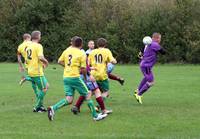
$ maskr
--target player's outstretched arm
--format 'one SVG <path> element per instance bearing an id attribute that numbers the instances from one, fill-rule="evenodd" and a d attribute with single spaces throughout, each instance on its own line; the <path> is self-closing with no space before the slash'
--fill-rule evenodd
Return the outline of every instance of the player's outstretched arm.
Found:
<path id="1" fill-rule="evenodd" d="M 164 55 L 168 52 L 163 48 L 162 47 L 159 51 L 159 54 L 160 52 L 163 56 Z"/>

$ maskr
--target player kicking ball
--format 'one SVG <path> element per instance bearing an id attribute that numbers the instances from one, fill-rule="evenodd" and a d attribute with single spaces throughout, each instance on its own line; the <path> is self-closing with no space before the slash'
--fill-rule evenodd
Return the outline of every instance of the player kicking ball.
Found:
<path id="1" fill-rule="evenodd" d="M 141 72 L 142 72 L 144 77 L 143 78 L 134 94 L 135 97 L 138 102 L 138 103 L 142 104 L 142 96 L 150 87 L 154 85 L 154 76 L 152 70 L 152 69 L 155 64 L 157 60 L 157 55 L 159 51 L 161 54 L 165 54 L 166 53 L 164 49 L 160 47 L 161 38 L 161 34 L 159 33 L 153 33 L 152 37 L 152 41 L 151 43 L 146 45 L 143 52 L 140 53 L 142 53 L 140 65 Z"/>
<path id="2" fill-rule="evenodd" d="M 87 67 L 87 74 L 86 79 L 85 81 L 84 78 L 83 74 L 81 74 L 81 78 L 84 80 L 86 85 L 89 91 L 88 95 L 90 96 L 95 95 L 96 101 L 97 102 L 99 107 L 101 108 L 101 112 L 105 114 L 111 114 L 112 112 L 112 110 L 107 110 L 104 103 L 103 99 L 101 95 L 101 92 L 99 88 L 97 83 L 92 75 L 90 74 L 91 70 L 95 70 L 91 68 L 93 67 L 91 67 L 89 66 L 87 62 L 86 61 Z M 73 106 L 71 110 L 75 115 L 79 113 L 80 113 L 80 108 L 82 104 L 85 99 L 85 97 L 84 96 L 80 96 L 77 101 L 75 105 Z M 96 108 L 95 106 L 96 111 L 100 112 L 99 111 L 99 108 Z"/>
<path id="3" fill-rule="evenodd" d="M 114 64 L 110 63 L 108 63 L 107 66 L 107 70 L 108 78 L 112 80 L 118 81 L 121 85 L 124 85 L 125 80 L 122 78 L 116 75 L 112 74 L 112 72 L 114 68 Z M 95 45 L 93 40 L 90 40 L 88 43 L 88 48 L 90 48 L 86 51 L 86 55 L 89 56 L 90 53 L 95 49 Z"/>
<path id="4" fill-rule="evenodd" d="M 72 41 L 72 46 L 68 48 L 63 52 L 58 61 L 58 63 L 64 67 L 64 76 L 63 74 L 64 80 L 63 78 L 64 84 L 64 91 L 66 96 L 67 97 L 62 99 L 54 105 L 48 107 L 48 117 L 51 122 L 54 118 L 55 112 L 62 107 L 71 104 L 73 101 L 74 95 L 74 91 L 76 90 L 79 92 L 80 96 L 84 96 L 85 97 L 89 108 L 91 112 L 92 116 L 95 121 L 98 121 L 103 119 L 108 115 L 106 114 L 97 114 L 95 110 L 95 108 L 93 102 L 88 94 L 89 91 L 88 90 L 84 82 L 80 77 L 80 70 L 81 70 L 83 74 L 85 79 L 86 79 L 86 73 L 87 75 L 86 66 L 86 56 L 81 50 L 83 41 L 82 38 L 78 37 L 74 37 L 74 39 Z"/>
<path id="5" fill-rule="evenodd" d="M 95 79 L 99 87 L 102 92 L 102 96 L 104 100 L 109 96 L 109 84 L 107 70 L 107 63 L 109 63 L 116 64 L 117 62 L 115 58 L 113 56 L 111 52 L 108 48 L 104 48 L 107 46 L 107 40 L 103 38 L 99 38 L 97 41 L 97 47 L 99 48 L 94 49 L 89 55 L 88 59 L 89 65 L 95 69 L 91 71 L 91 74 Z"/>

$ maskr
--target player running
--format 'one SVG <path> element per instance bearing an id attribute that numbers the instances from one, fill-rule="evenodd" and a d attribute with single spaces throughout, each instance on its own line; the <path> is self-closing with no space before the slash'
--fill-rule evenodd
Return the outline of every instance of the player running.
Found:
<path id="1" fill-rule="evenodd" d="M 112 112 L 112 110 L 107 110 L 103 101 L 103 99 L 101 95 L 101 92 L 99 88 L 97 83 L 92 75 L 90 74 L 91 70 L 96 70 L 94 69 L 88 65 L 87 59 L 86 58 L 87 74 L 86 79 L 85 81 L 84 78 L 83 74 L 81 74 L 81 78 L 84 80 L 86 85 L 89 91 L 88 95 L 93 96 L 91 95 L 95 95 L 96 101 L 98 104 L 98 105 L 101 109 L 102 113 L 107 114 L 113 113 Z M 85 96 L 80 96 L 76 102 L 76 104 L 72 107 L 71 111 L 75 114 L 81 113 L 80 112 L 80 108 L 82 104 L 85 99 Z M 84 54 L 86 54 L 84 50 L 82 49 L 80 50 L 82 50 Z"/>
<path id="2" fill-rule="evenodd" d="M 73 101 L 74 95 L 74 91 L 77 90 L 81 96 L 83 96 L 86 98 L 89 109 L 90 108 L 92 116 L 95 121 L 101 120 L 107 116 L 107 114 L 97 114 L 95 110 L 93 102 L 88 94 L 88 90 L 84 82 L 80 77 L 80 70 L 81 70 L 83 74 L 85 79 L 86 79 L 86 73 L 87 75 L 86 66 L 86 55 L 80 50 L 82 47 L 83 40 L 79 37 L 75 37 L 73 41 L 72 39 L 72 46 L 68 48 L 63 52 L 58 61 L 58 63 L 64 67 L 64 76 L 63 74 L 64 80 L 64 89 L 66 97 L 62 99 L 54 105 L 49 107 L 48 108 L 48 117 L 50 121 L 52 121 L 54 117 L 56 111 L 62 107 L 71 104 Z"/>
<path id="3" fill-rule="evenodd" d="M 142 51 L 143 56 L 141 56 L 140 68 L 142 73 L 143 73 L 144 77 L 140 83 L 137 90 L 136 90 L 134 95 L 137 101 L 141 104 L 142 104 L 142 96 L 152 85 L 153 87 L 154 81 L 154 76 L 152 70 L 152 69 L 156 62 L 157 58 L 157 55 L 159 51 L 161 54 L 165 54 L 166 53 L 164 49 L 160 47 L 161 38 L 161 34 L 159 33 L 154 33 L 152 36 L 152 43 L 146 46 L 143 52 Z"/>
<path id="4" fill-rule="evenodd" d="M 108 77 L 109 79 L 118 81 L 121 85 L 123 85 L 125 81 L 124 80 L 124 79 L 118 76 L 111 73 L 113 71 L 114 67 L 115 66 L 111 63 L 108 63 L 107 66 L 107 71 Z M 94 51 L 95 45 L 93 40 L 90 40 L 88 43 L 88 48 L 90 48 L 86 51 L 86 55 L 89 56 L 89 55 L 92 51 L 93 49 Z"/>
<path id="5" fill-rule="evenodd" d="M 27 33 L 26 32 L 23 36 L 23 41 L 24 39 L 23 43 L 22 43 L 18 46 L 17 53 L 17 57 L 19 66 L 19 70 L 21 74 L 21 79 L 19 83 L 21 85 L 26 81 L 32 81 L 30 77 L 28 75 L 27 77 L 26 71 L 28 67 L 27 66 L 27 59 L 26 61 L 27 56 L 25 55 L 27 55 L 26 50 L 28 46 L 31 42 L 31 35 Z M 22 62 L 22 57 L 24 60 L 25 69 Z"/>
<path id="6" fill-rule="evenodd" d="M 43 52 L 43 46 L 39 43 L 41 39 L 41 32 L 39 31 L 33 31 L 31 35 L 32 39 L 32 43 L 30 43 L 26 49 L 26 57 L 28 69 L 28 74 L 31 78 L 32 82 L 32 86 L 36 86 L 35 88 L 33 87 L 35 95 L 36 95 L 36 103 L 34 107 L 33 112 L 46 112 L 46 110 L 43 105 L 43 103 L 44 97 L 48 89 L 49 85 L 44 75 L 43 69 L 47 67 L 48 66 L 48 62 L 45 58 Z"/>
<path id="7" fill-rule="evenodd" d="M 107 64 L 109 63 L 116 64 L 117 62 L 115 58 L 113 56 L 110 50 L 104 47 L 108 46 L 107 45 L 107 40 L 103 38 L 99 38 L 97 41 L 97 46 L 98 48 L 93 50 L 90 54 L 88 58 L 89 65 L 92 67 L 94 67 L 95 70 L 92 70 L 91 73 L 95 79 L 99 87 L 102 92 L 102 96 L 104 100 L 108 97 L 109 93 L 109 84 L 107 70 Z"/>

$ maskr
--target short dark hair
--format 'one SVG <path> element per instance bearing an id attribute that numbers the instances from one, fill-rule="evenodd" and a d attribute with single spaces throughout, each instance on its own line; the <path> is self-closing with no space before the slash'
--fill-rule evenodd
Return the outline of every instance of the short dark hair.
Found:
<path id="1" fill-rule="evenodd" d="M 77 38 L 79 37 L 77 36 L 75 36 L 70 39 L 71 43 Z"/>
<path id="2" fill-rule="evenodd" d="M 39 39 L 39 38 L 41 34 L 41 32 L 39 31 L 34 31 L 31 33 L 31 37 L 34 41 L 34 39 Z"/>
<path id="3" fill-rule="evenodd" d="M 23 40 L 30 39 L 31 39 L 31 35 L 29 33 L 25 33 L 24 35 L 23 33 Z"/>
<path id="4" fill-rule="evenodd" d="M 72 41 L 72 45 L 76 47 L 78 47 L 82 46 L 83 41 L 81 37 L 75 36 L 73 40 Z"/>
<path id="5" fill-rule="evenodd" d="M 107 43 L 107 40 L 104 38 L 99 38 L 97 41 L 97 47 L 106 47 Z"/>

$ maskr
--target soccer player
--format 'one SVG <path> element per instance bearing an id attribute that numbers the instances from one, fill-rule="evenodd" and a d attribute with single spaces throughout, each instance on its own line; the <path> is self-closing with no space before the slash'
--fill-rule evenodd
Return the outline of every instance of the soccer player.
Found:
<path id="1" fill-rule="evenodd" d="M 28 46 L 31 42 L 31 35 L 27 33 L 26 32 L 23 36 L 23 41 L 24 39 L 23 43 L 22 43 L 18 46 L 17 53 L 17 57 L 19 66 L 19 70 L 22 75 L 21 79 L 19 83 L 20 85 L 24 84 L 22 83 L 26 81 L 31 81 L 31 78 L 26 75 L 26 71 L 28 67 L 27 68 L 27 63 L 26 58 L 27 58 L 26 54 L 26 50 Z M 23 56 L 25 68 L 24 67 L 22 62 L 22 58 Z"/>
<path id="2" fill-rule="evenodd" d="M 43 69 L 47 67 L 48 66 L 48 62 L 45 58 L 43 52 L 43 46 L 39 43 L 41 39 L 41 32 L 39 31 L 33 31 L 31 35 L 32 39 L 32 43 L 29 44 L 26 50 L 27 56 L 26 54 L 27 58 L 28 74 L 31 78 L 32 82 L 32 86 L 36 86 L 36 88 L 33 88 L 36 96 L 36 103 L 34 107 L 33 112 L 45 112 L 46 110 L 43 105 L 43 103 L 44 97 L 49 87 L 47 80 L 44 75 Z"/>
<path id="3" fill-rule="evenodd" d="M 94 80 L 91 74 L 90 77 L 88 75 L 86 80 L 85 82 L 87 87 L 89 91 L 88 95 L 91 96 L 94 94 L 99 107 L 100 107 L 103 114 L 108 114 L 112 113 L 112 110 L 107 110 L 102 97 L 101 92 L 96 81 L 95 82 L 95 78 Z M 74 114 L 78 114 L 80 112 L 80 108 L 82 104 L 85 99 L 85 97 L 84 96 L 80 96 L 77 101 L 75 105 L 73 106 L 71 110 Z"/>
<path id="4" fill-rule="evenodd" d="M 86 51 L 86 55 L 89 56 L 89 55 L 92 51 L 93 49 L 94 51 L 95 45 L 95 44 L 93 40 L 90 40 L 88 43 L 88 48 L 90 48 Z"/>
<path id="5" fill-rule="evenodd" d="M 95 79 L 99 87 L 102 92 L 102 96 L 104 99 L 104 101 L 107 96 L 108 98 L 109 84 L 107 70 L 107 63 L 109 63 L 116 64 L 117 62 L 115 58 L 113 56 L 110 50 L 104 47 L 108 46 L 107 45 L 107 40 L 103 38 L 99 38 L 97 41 L 97 46 L 98 48 L 93 50 L 90 54 L 88 58 L 88 61 L 91 66 L 95 68 L 95 70 L 92 70 L 91 73 Z"/>
<path id="6" fill-rule="evenodd" d="M 109 79 L 116 80 L 117 81 L 122 85 L 123 85 L 125 81 L 124 80 L 124 79 L 118 76 L 111 73 L 113 71 L 114 67 L 115 66 L 111 63 L 108 63 L 107 66 L 107 71 Z M 88 48 L 90 48 L 86 51 L 86 55 L 89 56 L 89 55 L 92 51 L 93 49 L 94 51 L 95 45 L 93 40 L 90 40 L 88 43 Z"/>
<path id="7" fill-rule="evenodd" d="M 88 90 L 84 82 L 80 77 L 80 70 L 81 70 L 83 74 L 85 79 L 86 79 L 86 73 L 87 75 L 86 66 L 86 55 L 80 50 L 82 47 L 83 40 L 79 37 L 75 37 L 73 41 L 72 42 L 72 46 L 68 48 L 63 52 L 58 61 L 58 63 L 64 67 L 64 76 L 63 74 L 64 80 L 63 78 L 64 84 L 64 89 L 66 97 L 62 99 L 54 105 L 49 107 L 48 108 L 48 117 L 50 121 L 52 121 L 54 117 L 55 111 L 56 111 L 62 107 L 71 104 L 73 101 L 74 95 L 74 91 L 77 90 L 81 96 L 82 96 L 86 97 L 87 103 L 91 111 L 93 119 L 96 121 L 101 120 L 107 116 L 107 114 L 97 114 L 95 110 L 93 102 L 88 94 Z"/>
<path id="8" fill-rule="evenodd" d="M 86 79 L 85 81 L 84 78 L 83 74 L 81 74 L 81 78 L 84 80 L 86 85 L 89 91 L 88 95 L 92 96 L 94 94 L 99 107 L 101 108 L 102 113 L 107 114 L 113 113 L 112 112 L 112 110 L 107 110 L 103 101 L 103 99 L 101 95 L 101 92 L 99 88 L 97 83 L 94 78 L 90 73 L 91 70 L 95 70 L 93 69 L 88 64 L 87 60 L 86 58 L 87 74 Z M 82 104 L 85 99 L 85 97 L 84 96 L 80 96 L 77 101 L 75 105 L 73 106 L 71 110 L 74 114 L 78 114 L 80 112 L 80 108 Z M 85 51 L 81 49 L 83 52 L 85 55 Z"/>
<path id="9" fill-rule="evenodd" d="M 141 104 L 142 104 L 142 96 L 152 85 L 153 87 L 154 81 L 154 76 L 152 70 L 152 69 L 156 62 L 157 58 L 157 55 L 159 51 L 161 54 L 165 54 L 166 53 L 164 49 L 160 47 L 161 38 L 161 34 L 159 33 L 153 33 L 152 38 L 152 43 L 148 45 L 145 47 L 143 52 L 140 52 L 141 59 L 140 66 L 141 72 L 142 72 L 144 76 L 137 89 L 134 94 L 137 101 Z M 142 55 L 144 56 L 141 56 Z"/>

